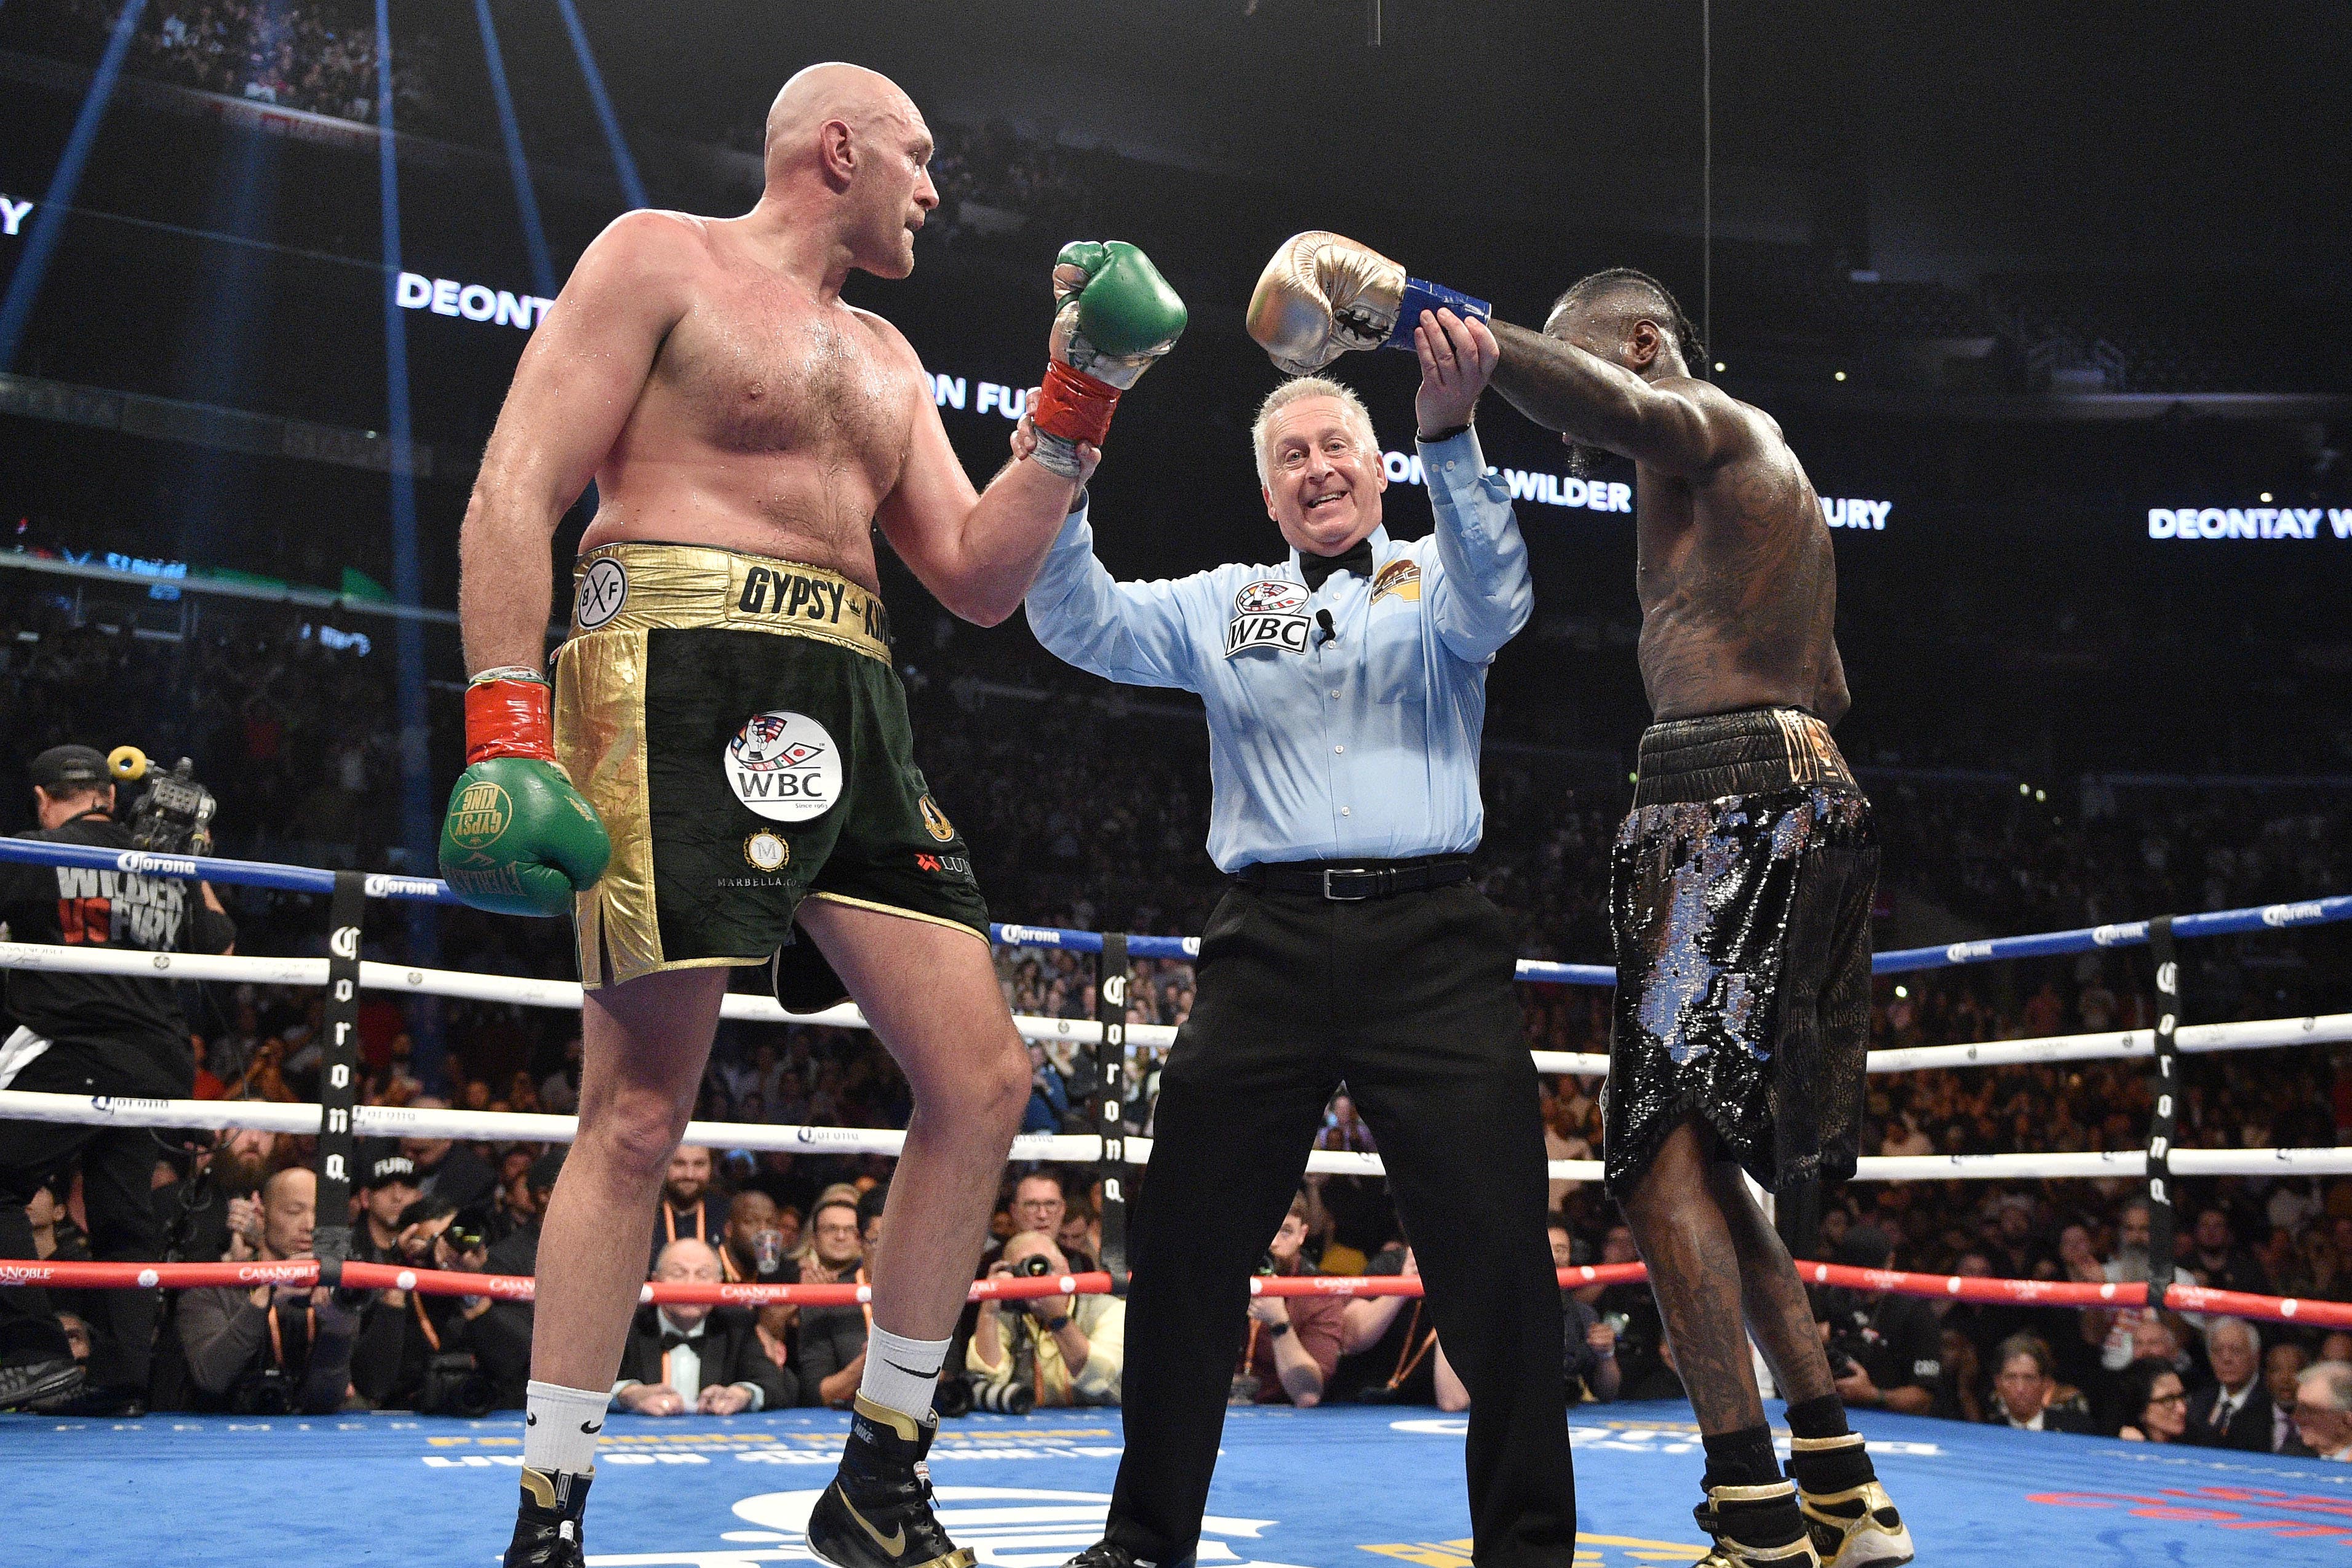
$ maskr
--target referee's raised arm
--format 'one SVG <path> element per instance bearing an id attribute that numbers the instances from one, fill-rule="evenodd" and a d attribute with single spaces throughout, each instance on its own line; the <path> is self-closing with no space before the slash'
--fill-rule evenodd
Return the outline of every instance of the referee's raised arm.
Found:
<path id="1" fill-rule="evenodd" d="M 1485 664 L 1524 627 L 1533 610 L 1533 590 L 1525 545 L 1502 477 L 1487 474 L 1473 421 L 1476 402 L 1499 356 L 1495 338 L 1484 321 L 1445 309 L 1428 314 L 1413 334 L 1424 377 L 1416 402 L 1417 441 L 1435 525 L 1434 546 L 1443 569 L 1433 589 L 1432 617 L 1447 648 L 1465 661 Z"/>

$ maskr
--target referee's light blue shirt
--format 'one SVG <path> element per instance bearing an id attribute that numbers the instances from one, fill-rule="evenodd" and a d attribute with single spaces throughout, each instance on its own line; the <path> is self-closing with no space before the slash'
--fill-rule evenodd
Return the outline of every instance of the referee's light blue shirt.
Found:
<path id="1" fill-rule="evenodd" d="M 1407 857 L 1475 850 L 1483 831 L 1479 764 L 1486 665 L 1528 619 L 1533 598 L 1525 547 L 1501 477 L 1486 474 L 1475 430 L 1420 448 L 1436 525 L 1431 537 L 1399 545 L 1381 528 L 1372 532 L 1373 578 L 1336 571 L 1308 596 L 1295 549 L 1282 565 L 1225 565 L 1175 580 L 1118 582 L 1095 556 L 1086 510 L 1071 515 L 1024 601 L 1028 620 L 1040 643 L 1067 663 L 1118 683 L 1190 689 L 1203 697 L 1211 736 L 1213 800 L 1207 851 L 1226 873 L 1257 862 Z M 1315 614 L 1328 610 L 1337 637 L 1324 640 Z"/>

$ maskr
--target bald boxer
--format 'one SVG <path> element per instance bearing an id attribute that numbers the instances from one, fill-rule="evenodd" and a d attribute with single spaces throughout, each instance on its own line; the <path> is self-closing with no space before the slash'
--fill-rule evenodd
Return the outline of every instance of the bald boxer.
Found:
<path id="1" fill-rule="evenodd" d="M 1446 323 L 1486 317 L 1500 350 L 1491 385 L 1579 455 L 1605 450 L 1635 462 L 1641 670 L 1657 722 L 1642 737 L 1634 802 L 1612 852 L 1612 905 L 1619 968 L 1605 1119 L 1606 1182 L 1633 1228 L 1706 1441 L 1707 1500 L 1697 1514 L 1717 1542 L 1700 1568 L 1894 1568 L 1915 1555 L 1909 1534 L 1852 1431 L 1787 1247 L 1745 1189 L 1742 1169 L 1776 1194 L 1783 1230 L 1809 1239 L 1822 1188 L 1855 1170 L 1869 1002 L 1869 915 L 1879 853 L 1869 808 L 1828 732 L 1851 701 L 1836 644 L 1834 557 L 1816 494 L 1774 420 L 1693 374 L 1705 357 L 1692 326 L 1662 284 L 1627 268 L 1593 274 L 1559 297 L 1540 334 L 1493 319 L 1487 303 L 1415 278 L 1386 256 L 1318 231 L 1289 240 L 1265 269 L 1249 309 L 1251 332 L 1284 367 L 1306 371 L 1355 348 L 1447 345 Z M 1743 1322 L 1773 1365 L 1794 1435 L 1788 1479 L 1777 1463 L 1742 1330 Z"/>
<path id="2" fill-rule="evenodd" d="M 976 493 L 950 445 L 916 352 L 890 324 L 840 299 L 849 272 L 907 276 L 916 231 L 935 205 L 929 131 L 908 95 L 876 72 L 834 63 L 798 73 L 777 96 L 765 126 L 765 193 L 732 220 L 645 210 L 622 216 L 587 249 L 523 355 L 481 468 L 460 538 L 469 766 L 453 791 L 440 850 L 444 874 L 468 904 L 502 913 L 574 915 L 586 1004 L 579 1132 L 543 1220 L 520 1511 L 507 1568 L 576 1566 L 594 1448 L 641 1280 L 654 1200 L 697 1093 L 731 966 L 768 966 L 779 1000 L 803 1012 L 853 996 L 909 1079 L 915 1103 L 876 1270 L 870 1349 L 843 1464 L 808 1523 L 811 1549 L 842 1568 L 968 1568 L 933 1516 L 923 1458 L 937 1427 L 930 1402 L 1031 1074 L 990 965 L 986 915 L 963 841 L 918 770 L 877 585 L 874 528 L 949 610 L 982 624 L 1012 613 L 1095 464 L 1117 399 L 1181 331 L 1183 307 L 1133 246 L 1074 244 L 1060 257 L 1037 447 Z M 572 627 L 551 686 L 542 669 L 553 529 L 593 478 L 599 504 L 578 558 Z"/>

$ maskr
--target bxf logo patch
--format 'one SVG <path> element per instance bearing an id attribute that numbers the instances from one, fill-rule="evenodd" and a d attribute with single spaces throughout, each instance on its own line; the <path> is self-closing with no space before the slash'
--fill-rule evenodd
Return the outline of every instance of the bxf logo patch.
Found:
<path id="1" fill-rule="evenodd" d="M 1234 614 L 1229 623 L 1224 656 L 1230 658 L 1248 648 L 1270 647 L 1287 653 L 1303 653 L 1307 650 L 1309 620 L 1302 612 L 1309 595 L 1303 585 L 1284 580 L 1261 580 L 1245 584 L 1235 596 Z"/>
<path id="2" fill-rule="evenodd" d="M 580 580 L 574 621 L 582 632 L 594 631 L 613 619 L 624 606 L 627 592 L 627 574 L 619 559 L 606 556 L 593 562 Z"/>

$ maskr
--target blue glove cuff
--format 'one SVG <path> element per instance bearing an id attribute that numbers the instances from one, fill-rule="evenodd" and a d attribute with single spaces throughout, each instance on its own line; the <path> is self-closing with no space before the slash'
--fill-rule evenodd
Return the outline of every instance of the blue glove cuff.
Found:
<path id="1" fill-rule="evenodd" d="M 1441 285 L 1416 278 L 1408 278 L 1401 298 L 1396 323 L 1383 347 L 1412 350 L 1413 332 L 1422 312 L 1451 308 L 1459 317 L 1492 319 L 1492 304 Z"/>

